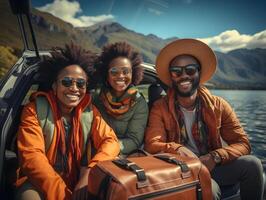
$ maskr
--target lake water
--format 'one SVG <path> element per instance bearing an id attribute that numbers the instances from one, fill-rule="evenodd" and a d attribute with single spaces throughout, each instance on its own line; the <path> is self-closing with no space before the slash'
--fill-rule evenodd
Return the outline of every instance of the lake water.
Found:
<path id="1" fill-rule="evenodd" d="M 266 166 L 266 91 L 236 90 L 211 90 L 212 94 L 222 97 L 227 100 L 234 109 L 236 113 L 239 118 L 241 123 L 249 137 L 251 143 L 252 149 L 252 153 L 261 159 L 263 163 L 265 170 Z"/>

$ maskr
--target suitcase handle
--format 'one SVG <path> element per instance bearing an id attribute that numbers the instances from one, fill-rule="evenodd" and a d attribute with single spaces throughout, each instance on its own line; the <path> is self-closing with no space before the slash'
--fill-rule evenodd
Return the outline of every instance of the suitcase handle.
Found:
<path id="1" fill-rule="evenodd" d="M 129 160 L 125 159 L 119 159 L 111 161 L 118 166 L 124 169 L 125 169 L 129 170 L 133 172 L 137 175 L 137 181 L 138 179 L 137 187 L 139 188 L 148 186 L 148 183 L 144 169 L 139 167 L 137 164 Z"/>
<path id="2" fill-rule="evenodd" d="M 189 168 L 187 164 L 185 162 L 178 160 L 174 157 L 172 156 L 164 155 L 160 154 L 162 155 L 154 155 L 154 157 L 167 162 L 170 163 L 176 164 L 176 165 L 180 166 L 182 174 L 183 173 L 189 172 Z"/>

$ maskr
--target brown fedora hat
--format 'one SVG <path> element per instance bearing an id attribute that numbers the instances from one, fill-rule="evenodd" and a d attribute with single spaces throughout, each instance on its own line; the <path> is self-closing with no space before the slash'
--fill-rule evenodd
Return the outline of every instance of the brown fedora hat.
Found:
<path id="1" fill-rule="evenodd" d="M 209 80 L 215 72 L 217 63 L 216 57 L 214 53 L 210 47 L 204 43 L 198 40 L 194 39 L 180 39 L 172 42 L 167 45 L 162 49 L 157 57 L 156 62 L 156 69 L 158 76 L 162 82 L 171 87 L 172 83 L 168 69 L 171 61 L 176 57 L 180 55 L 190 55 L 196 57 L 199 62 L 201 66 L 200 79 L 200 84 L 202 84 Z"/>

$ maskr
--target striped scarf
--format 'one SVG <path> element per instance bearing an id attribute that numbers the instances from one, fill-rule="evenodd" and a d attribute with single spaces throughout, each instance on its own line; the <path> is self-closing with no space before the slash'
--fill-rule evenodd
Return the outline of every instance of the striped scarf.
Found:
<path id="1" fill-rule="evenodd" d="M 120 97 L 113 96 L 109 89 L 105 87 L 103 87 L 100 94 L 100 98 L 104 105 L 107 111 L 107 113 L 116 118 L 122 114 L 126 113 L 136 102 L 136 100 L 138 96 L 138 90 L 135 86 L 131 85 L 130 85 L 123 95 Z"/>
<path id="2" fill-rule="evenodd" d="M 196 145 L 199 151 L 200 155 L 204 155 L 207 153 L 208 153 L 209 146 L 208 141 L 208 129 L 202 118 L 202 113 L 201 115 L 202 109 L 201 103 L 199 98 L 197 98 L 196 103 L 196 117 L 195 121 L 192 126 L 192 135 Z M 182 110 L 181 112 L 180 107 L 176 101 L 175 103 L 176 111 L 177 113 L 180 131 L 181 139 L 181 143 L 185 145 L 187 144 L 189 139 L 184 120 L 184 116 Z"/>

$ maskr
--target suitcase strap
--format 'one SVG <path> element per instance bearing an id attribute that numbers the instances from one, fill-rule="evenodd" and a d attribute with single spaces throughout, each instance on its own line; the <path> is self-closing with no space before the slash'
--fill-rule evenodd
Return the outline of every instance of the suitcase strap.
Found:
<path id="1" fill-rule="evenodd" d="M 154 157 L 167 162 L 170 163 L 176 164 L 176 165 L 180 166 L 182 174 L 183 173 L 189 172 L 189 168 L 187 164 L 185 162 L 178 160 L 174 157 L 166 155 L 161 154 L 161 156 L 159 153 L 158 155 L 154 155 Z"/>
<path id="2" fill-rule="evenodd" d="M 140 182 L 145 182 L 147 180 L 144 169 L 139 167 L 136 163 L 129 161 L 131 160 L 123 159 L 119 159 L 111 161 L 116 164 L 118 166 L 124 169 L 126 169 L 134 172 L 137 176 L 137 180 Z"/>

